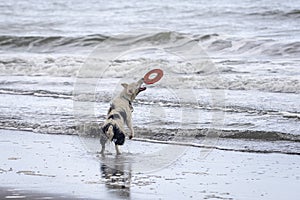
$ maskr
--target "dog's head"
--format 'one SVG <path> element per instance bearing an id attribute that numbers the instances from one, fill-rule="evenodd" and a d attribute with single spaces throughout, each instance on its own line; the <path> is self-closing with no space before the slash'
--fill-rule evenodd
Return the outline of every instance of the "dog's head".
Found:
<path id="1" fill-rule="evenodd" d="M 133 101 L 140 92 L 146 90 L 146 87 L 143 87 L 142 84 L 144 83 L 144 79 L 143 78 L 138 81 L 130 84 L 124 83 L 120 84 L 124 87 L 123 94 L 124 95 L 131 101 Z"/>

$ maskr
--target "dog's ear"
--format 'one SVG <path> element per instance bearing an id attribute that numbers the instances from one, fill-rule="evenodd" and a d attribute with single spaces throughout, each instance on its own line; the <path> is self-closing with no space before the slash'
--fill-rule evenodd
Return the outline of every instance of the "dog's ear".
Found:
<path id="1" fill-rule="evenodd" d="M 128 85 L 127 83 L 122 83 L 121 85 L 125 88 L 127 89 Z"/>

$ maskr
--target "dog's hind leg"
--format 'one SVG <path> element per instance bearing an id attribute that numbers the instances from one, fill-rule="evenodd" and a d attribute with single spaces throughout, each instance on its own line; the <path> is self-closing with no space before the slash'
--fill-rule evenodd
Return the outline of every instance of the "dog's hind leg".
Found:
<path id="1" fill-rule="evenodd" d="M 105 150 L 105 144 L 101 146 L 101 149 L 100 154 L 104 154 Z"/>
<path id="2" fill-rule="evenodd" d="M 106 132 L 103 131 L 106 131 L 104 130 L 101 131 L 105 132 L 103 134 L 102 133 L 100 137 L 101 149 L 100 153 L 103 154 L 104 154 L 105 149 L 105 145 L 108 140 L 111 141 L 113 137 L 114 133 L 113 132 L 113 127 L 114 126 L 110 125 Z"/>
<path id="3" fill-rule="evenodd" d="M 100 154 L 104 154 L 106 141 L 106 137 L 105 139 L 104 136 L 101 136 L 100 141 L 101 145 L 101 149 Z"/>
<path id="4" fill-rule="evenodd" d="M 100 135 L 100 139 L 101 149 L 100 154 L 104 154 L 105 149 L 105 145 L 107 141 L 107 135 L 106 137 L 105 133 L 102 132 Z"/>

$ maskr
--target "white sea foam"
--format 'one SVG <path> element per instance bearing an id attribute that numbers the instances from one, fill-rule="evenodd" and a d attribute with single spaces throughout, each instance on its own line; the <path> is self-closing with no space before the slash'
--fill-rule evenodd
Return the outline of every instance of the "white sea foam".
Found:
<path id="1" fill-rule="evenodd" d="M 289 75 L 272 76 L 268 74 L 264 75 L 248 73 L 241 73 L 232 71 L 228 71 L 231 73 L 222 73 L 222 68 L 224 72 L 227 68 L 223 66 L 218 70 L 211 74 L 209 65 L 212 63 L 206 62 L 196 68 L 190 68 L 183 62 L 175 62 L 163 60 L 152 60 L 140 59 L 142 60 L 118 61 L 109 67 L 108 67 L 104 74 L 101 74 L 101 77 L 110 78 L 126 78 L 137 79 L 141 77 L 149 70 L 153 68 L 161 68 L 165 70 L 165 80 L 158 84 L 156 86 L 176 88 L 197 88 L 218 89 L 241 90 L 255 90 L 271 92 L 294 93 L 300 93 L 300 75 L 289 76 Z M 68 56 L 58 56 L 60 57 L 47 56 L 13 57 L 0 57 L 0 75 L 34 76 L 75 77 L 83 65 L 84 57 Z M 138 66 L 138 69 L 145 67 L 145 70 L 134 71 Z M 168 79 L 168 74 L 171 74 L 171 78 Z"/>

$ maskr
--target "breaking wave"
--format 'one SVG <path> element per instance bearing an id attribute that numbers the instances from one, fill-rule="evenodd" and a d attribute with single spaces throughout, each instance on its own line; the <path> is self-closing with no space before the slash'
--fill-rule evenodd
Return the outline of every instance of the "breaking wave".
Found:
<path id="1" fill-rule="evenodd" d="M 256 131 L 245 130 L 241 131 L 235 130 L 198 129 L 186 129 L 178 131 L 177 129 L 147 129 L 139 127 L 134 127 L 139 134 L 133 139 L 140 141 L 159 143 L 164 143 L 174 145 L 180 145 L 204 148 L 216 149 L 232 151 L 263 153 L 276 153 L 300 155 L 299 148 L 300 136 L 278 132 Z M 50 134 L 80 135 L 83 128 L 85 132 L 97 140 L 98 140 L 100 132 L 99 123 L 93 123 L 75 126 L 70 123 L 70 125 L 62 127 L 57 125 L 41 124 L 26 122 L 6 121 L 0 120 L 0 129 L 14 130 L 29 131 L 37 133 Z M 288 143 L 288 148 L 285 147 Z M 103 118 L 106 116 L 100 116 Z"/>
<path id="2" fill-rule="evenodd" d="M 112 35 L 108 36 L 99 34 L 93 35 L 75 36 L 71 37 L 67 36 L 14 36 L 4 35 L 0 36 L 0 51 L 6 52 L 15 51 L 19 52 L 50 53 L 57 53 L 61 52 L 68 53 L 84 52 L 93 50 L 93 48 L 100 44 L 105 40 L 109 39 L 112 44 L 117 41 L 121 42 Z M 242 38 L 228 37 L 215 33 L 212 34 L 200 35 L 187 35 L 193 40 L 198 41 L 204 48 L 204 50 L 225 54 L 235 55 L 280 56 L 296 56 L 300 54 L 300 42 L 297 41 L 293 42 L 288 42 L 276 41 L 268 39 L 248 38 Z M 129 35 L 121 39 L 128 45 L 133 45 L 139 43 L 148 42 L 160 44 L 168 42 L 177 42 L 184 39 L 184 34 L 180 34 L 176 32 L 158 32 L 156 33 Z M 297 15 L 300 11 L 296 11 L 289 13 L 292 14 Z"/>
<path id="3" fill-rule="evenodd" d="M 31 76 L 52 76 L 65 77 L 76 76 L 77 73 L 84 61 L 84 57 L 78 56 L 36 56 L 38 55 L 26 56 L 22 55 L 18 56 L 12 55 L 14 56 L 6 56 L 0 57 L 0 75 L 4 75 Z"/>
<path id="4" fill-rule="evenodd" d="M 7 88 L 5 89 L 0 89 L 0 94 L 4 94 L 19 95 L 30 95 L 40 97 L 46 97 L 59 98 L 68 99 L 72 99 L 72 93 L 70 92 L 56 92 L 45 90 L 31 90 L 31 91 L 19 89 L 11 89 Z"/>
<path id="5" fill-rule="evenodd" d="M 136 132 L 142 137 L 160 140 L 168 140 L 174 138 L 181 138 L 183 137 L 194 138 L 215 137 L 219 138 L 240 139 L 257 140 L 268 141 L 285 141 L 300 142 L 300 135 L 278 132 L 271 131 L 249 130 L 231 130 L 223 129 L 225 130 L 203 128 L 203 129 L 196 128 L 191 129 L 165 128 L 153 128 L 135 127 Z M 69 122 L 62 126 L 58 124 L 40 124 L 31 122 L 21 121 L 17 118 L 13 119 L 6 119 L 1 116 L 0 127 L 2 129 L 13 129 L 27 131 L 31 131 L 40 133 L 57 134 L 69 134 L 78 135 L 83 127 L 84 125 L 85 133 L 87 134 L 94 135 L 98 135 L 100 130 L 99 128 L 100 122 L 93 122 L 82 124 L 74 125 L 74 119 L 72 115 L 62 116 Z M 105 114 L 97 117 L 102 120 L 105 119 Z"/>
<path id="6" fill-rule="evenodd" d="M 99 34 L 97 35 L 91 35 L 75 37 L 59 36 L 8 36 L 10 35 L 4 36 L 0 36 L 0 49 L 5 50 L 15 50 L 31 52 L 49 53 L 58 51 L 61 49 L 65 49 L 69 50 L 73 49 L 77 47 L 92 47 L 98 44 L 107 38 L 107 37 Z"/>
<path id="7" fill-rule="evenodd" d="M 300 18 L 300 11 L 299 9 L 295 9 L 287 11 L 285 11 L 277 9 L 278 10 L 269 10 L 258 12 L 249 13 L 248 15 L 252 16 L 256 16 L 271 17 L 277 17 L 284 18 L 282 17 L 289 18 Z"/>
<path id="8" fill-rule="evenodd" d="M 298 76 L 292 76 L 284 75 L 273 77 L 275 76 L 258 76 L 254 77 L 250 74 L 232 70 L 226 67 L 221 66 L 218 71 L 223 72 L 218 75 L 220 79 L 216 80 L 216 76 L 212 76 L 205 71 L 205 67 L 203 67 L 203 71 L 186 72 L 182 73 L 182 63 L 174 63 L 164 60 L 157 60 L 157 66 L 172 66 L 168 72 L 175 74 L 178 79 L 169 82 L 166 86 L 174 88 L 185 87 L 183 86 L 190 87 L 197 89 L 217 89 L 240 90 L 255 90 L 280 93 L 300 93 L 300 82 Z M 63 77 L 75 77 L 82 66 L 84 62 L 84 57 L 69 56 L 49 57 L 45 56 L 25 58 L 21 56 L 19 57 L 0 57 L 0 75 L 5 76 L 40 76 Z M 128 71 L 138 65 L 147 66 L 151 62 L 144 59 L 138 60 L 117 60 L 114 67 L 107 71 L 103 77 L 110 78 L 123 78 L 128 76 Z M 162 84 L 161 87 L 165 87 Z"/>

